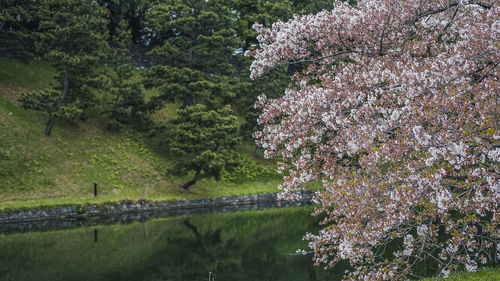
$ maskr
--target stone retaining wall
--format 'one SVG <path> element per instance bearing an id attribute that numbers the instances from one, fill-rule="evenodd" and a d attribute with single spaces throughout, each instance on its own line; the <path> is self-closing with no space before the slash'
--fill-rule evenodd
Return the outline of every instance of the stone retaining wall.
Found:
<path id="1" fill-rule="evenodd" d="M 309 204 L 313 194 L 309 192 L 301 192 L 302 200 L 291 202 L 277 201 L 277 193 L 269 193 L 235 196 L 217 197 L 204 199 L 166 201 L 152 201 L 144 200 L 134 201 L 126 200 L 118 202 L 99 204 L 92 204 L 35 210 L 26 210 L 0 213 L 0 232 L 22 231 L 39 229 L 75 227 L 81 225 L 83 220 L 87 224 L 126 222 L 151 219 L 152 218 L 212 212 L 225 212 L 243 210 L 262 209 L 275 207 L 294 206 Z"/>

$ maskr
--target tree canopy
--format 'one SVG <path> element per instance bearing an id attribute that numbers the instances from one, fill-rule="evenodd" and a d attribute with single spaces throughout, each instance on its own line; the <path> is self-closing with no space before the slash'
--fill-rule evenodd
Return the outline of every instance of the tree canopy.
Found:
<path id="1" fill-rule="evenodd" d="M 193 178 L 182 186 L 185 190 L 202 178 L 208 178 L 213 177 L 220 180 L 222 170 L 231 170 L 239 164 L 239 155 L 235 149 L 240 141 L 238 134 L 239 125 L 237 121 L 236 117 L 230 107 L 226 106 L 218 110 L 209 110 L 203 104 L 199 104 L 178 110 L 179 117 L 173 123 L 173 127 L 169 131 L 170 136 L 167 140 L 168 147 L 173 155 L 182 159 L 175 166 L 171 168 L 171 171 L 179 174 L 187 174 L 194 172 Z"/>
<path id="2" fill-rule="evenodd" d="M 101 95 L 100 107 L 103 112 L 103 118 L 105 123 L 111 128 L 118 128 L 127 123 L 134 117 L 138 117 L 139 113 L 146 111 L 144 92 L 141 81 L 134 81 L 131 79 L 134 74 L 134 66 L 129 55 L 131 42 L 131 32 L 126 21 L 121 21 L 115 31 L 112 42 L 112 47 L 108 55 L 108 60 L 112 66 L 113 73 L 106 75 L 109 79 L 109 87 L 105 89 L 105 94 Z"/>
<path id="3" fill-rule="evenodd" d="M 40 4 L 35 1 L 27 0 L 4 0 L 0 2 L 0 40 L 2 43 L 0 47 L 0 54 L 16 58 L 26 59 L 31 57 L 35 53 L 34 38 L 34 33 L 39 23 L 39 15 L 37 11 L 39 8 Z"/>
<path id="4" fill-rule="evenodd" d="M 52 62 L 58 70 L 58 84 L 55 89 L 61 92 L 56 99 L 57 92 L 53 90 L 45 91 L 41 93 L 27 93 L 21 99 L 27 108 L 36 103 L 45 104 L 37 108 L 48 112 L 49 120 L 45 134 L 50 135 L 57 117 L 71 120 L 86 119 L 86 110 L 93 105 L 94 94 L 91 89 L 100 87 L 98 79 L 98 65 L 106 54 L 108 48 L 106 26 L 107 22 L 102 11 L 96 2 L 83 0 L 59 1 L 47 0 L 40 3 L 38 14 L 40 18 L 40 22 L 37 32 L 38 39 L 37 47 L 44 57 Z M 46 103 L 48 99 L 54 101 L 51 106 Z"/>
<path id="5" fill-rule="evenodd" d="M 149 27 L 155 34 L 152 39 L 157 45 L 151 53 L 161 59 L 162 63 L 153 67 L 149 72 L 149 85 L 159 87 L 162 93 L 161 100 L 165 101 L 182 100 L 184 107 L 199 103 L 209 105 L 214 102 L 219 105 L 234 94 L 231 90 L 230 75 L 234 74 L 234 66 L 230 63 L 235 45 L 235 32 L 232 28 L 233 14 L 228 6 L 223 5 L 223 2 L 198 0 L 188 1 L 171 0 L 163 2 L 150 11 L 147 16 Z"/>
<path id="6" fill-rule="evenodd" d="M 500 8 L 497 1 L 420 1 L 366 0 L 352 6 L 336 0 L 334 10 L 311 15 L 297 16 L 287 22 L 277 21 L 270 29 L 257 24 L 259 47 L 247 53 L 255 58 L 251 68 L 253 77 L 260 76 L 274 66 L 300 62 L 304 70 L 293 75 L 293 83 L 282 98 L 273 99 L 259 98 L 259 105 L 264 109 L 259 121 L 265 127 L 257 133 L 257 141 L 265 150 L 265 156 L 281 158 L 280 170 L 286 172 L 281 197 L 293 199 L 295 189 L 306 188 L 311 181 L 322 181 L 325 189 L 316 193 L 315 200 L 319 205 L 314 214 L 324 214 L 323 229 L 317 233 L 306 235 L 316 263 L 332 267 L 342 260 L 348 260 L 353 269 L 345 276 L 346 280 L 394 280 L 411 276 L 411 267 L 426 257 L 439 261 L 441 275 L 447 276 L 452 269 L 459 268 L 474 271 L 479 265 L 500 259 L 499 237 L 500 171 L 500 86 L 499 82 L 500 46 Z M 401 241 L 397 251 L 386 252 L 388 243 Z"/>

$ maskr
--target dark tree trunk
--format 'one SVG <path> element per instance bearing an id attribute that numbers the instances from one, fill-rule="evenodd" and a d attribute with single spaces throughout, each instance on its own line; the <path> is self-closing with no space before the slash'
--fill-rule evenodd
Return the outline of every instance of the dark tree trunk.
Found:
<path id="1" fill-rule="evenodd" d="M 201 171 L 197 171 L 195 175 L 192 180 L 189 181 L 183 185 L 181 187 L 186 190 L 192 185 L 196 183 L 199 178 L 200 172 Z"/>
<path id="2" fill-rule="evenodd" d="M 182 186 L 183 189 L 187 190 L 189 187 L 197 182 L 197 180 L 198 179 L 194 178 L 193 179 L 189 181 L 183 185 Z"/>
<path id="3" fill-rule="evenodd" d="M 52 130 L 55 123 L 55 118 L 53 115 L 47 123 L 47 126 L 44 133 L 45 133 L 46 136 L 50 136 Z"/>
<path id="4" fill-rule="evenodd" d="M 71 69 L 71 65 L 67 64 L 65 70 L 65 72 L 63 84 L 63 89 L 60 97 L 57 102 L 54 106 L 53 110 L 57 109 L 59 106 L 64 100 L 67 95 L 69 87 L 69 81 Z M 46 136 L 50 136 L 52 130 L 55 123 L 55 116 L 52 116 L 48 123 L 47 122 L 47 126 L 45 130 L 45 134 Z"/>

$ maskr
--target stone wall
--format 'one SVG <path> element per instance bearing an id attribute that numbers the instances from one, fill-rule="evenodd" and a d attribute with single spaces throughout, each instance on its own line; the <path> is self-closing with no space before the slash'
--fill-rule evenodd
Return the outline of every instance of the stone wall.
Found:
<path id="1" fill-rule="evenodd" d="M 269 193 L 234 196 L 219 197 L 204 199 L 165 201 L 152 201 L 144 200 L 134 201 L 126 200 L 118 202 L 99 204 L 90 204 L 34 210 L 24 210 L 0 213 L 0 232 L 25 231 L 39 229 L 56 229 L 76 227 L 86 225 L 109 223 L 123 223 L 146 220 L 153 218 L 204 213 L 239 211 L 291 206 L 299 206 L 309 204 L 313 193 L 301 192 L 302 200 L 291 202 L 277 200 L 277 193 Z"/>

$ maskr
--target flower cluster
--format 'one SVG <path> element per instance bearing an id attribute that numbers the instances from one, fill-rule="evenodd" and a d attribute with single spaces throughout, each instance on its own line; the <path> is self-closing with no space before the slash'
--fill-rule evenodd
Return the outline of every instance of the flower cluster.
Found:
<path id="1" fill-rule="evenodd" d="M 268 100 L 263 95 L 256 104 L 264 109 L 259 121 L 264 128 L 256 134 L 257 141 L 265 150 L 266 157 L 280 157 L 280 170 L 284 175 L 281 197 L 293 199 L 295 189 L 307 188 L 308 182 L 321 181 L 325 189 L 316 193 L 314 200 L 318 205 L 314 214 L 324 216 L 324 229 L 316 234 L 306 234 L 316 263 L 332 267 L 341 260 L 348 260 L 353 268 L 345 279 L 391 280 L 409 276 L 414 264 L 430 256 L 439 261 L 443 275 L 458 267 L 474 271 L 479 263 L 498 260 L 498 253 L 500 189 L 500 8 L 496 0 L 365 0 L 353 6 L 337 1 L 334 10 L 321 12 L 315 15 L 297 16 L 287 22 L 277 22 L 269 29 L 256 25 L 260 45 L 246 54 L 254 58 L 251 76 L 263 75 L 269 68 L 288 63 L 300 63 L 302 70 L 294 75 L 290 87 L 281 98 Z M 389 253 L 385 245 L 401 239 L 400 249 Z M 444 232 L 450 237 L 445 241 L 436 238 Z"/>

